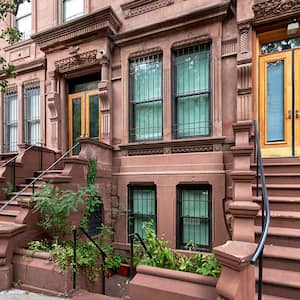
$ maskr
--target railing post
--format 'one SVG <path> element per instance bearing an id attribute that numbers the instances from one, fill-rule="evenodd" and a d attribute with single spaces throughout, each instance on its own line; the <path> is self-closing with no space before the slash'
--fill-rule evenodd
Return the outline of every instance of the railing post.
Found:
<path id="1" fill-rule="evenodd" d="M 42 172 L 43 168 L 43 151 L 42 144 L 40 144 L 40 169 Z"/>
<path id="2" fill-rule="evenodd" d="M 130 281 L 133 277 L 134 269 L 133 252 L 134 249 L 133 244 L 134 237 L 133 234 L 131 234 L 129 235 L 130 239 Z"/>
<path id="3" fill-rule="evenodd" d="M 73 289 L 76 289 L 76 281 L 77 265 L 76 256 L 77 240 L 77 231 L 75 227 L 73 230 L 73 269 L 72 267 L 73 271 Z"/>
<path id="4" fill-rule="evenodd" d="M 13 190 L 16 191 L 16 157 L 13 161 Z"/>

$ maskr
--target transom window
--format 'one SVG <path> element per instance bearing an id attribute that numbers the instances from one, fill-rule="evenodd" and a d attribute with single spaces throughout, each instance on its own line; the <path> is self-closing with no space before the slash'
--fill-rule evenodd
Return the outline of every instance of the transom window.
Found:
<path id="1" fill-rule="evenodd" d="M 3 146 L 4 152 L 16 152 L 17 150 L 18 138 L 18 108 L 17 91 L 15 90 L 8 90 L 4 96 L 4 137 Z"/>
<path id="2" fill-rule="evenodd" d="M 281 40 L 273 41 L 265 43 L 261 45 L 261 53 L 264 54 L 269 54 L 291 49 L 298 48 L 300 47 L 300 37 L 292 37 L 294 38 L 289 38 Z"/>
<path id="3" fill-rule="evenodd" d="M 162 55 L 158 54 L 136 59 L 130 61 L 130 109 L 131 113 L 130 118 L 130 140 L 133 141 L 158 140 L 162 138 L 162 59 Z"/>
<path id="4" fill-rule="evenodd" d="M 210 134 L 211 125 L 210 114 L 210 44 L 202 44 L 176 50 L 174 52 L 174 59 L 173 64 L 174 70 L 173 74 L 174 78 L 174 92 L 175 96 L 173 108 L 173 134 L 175 138 L 191 137 L 196 136 L 206 136 Z"/>
<path id="5" fill-rule="evenodd" d="M 40 144 L 40 86 L 36 84 L 31 86 L 26 86 L 24 89 L 24 121 L 25 125 L 24 128 L 25 142 L 29 144 Z"/>
<path id="6" fill-rule="evenodd" d="M 211 247 L 211 186 L 198 186 L 188 185 L 186 186 L 178 186 L 177 195 L 177 213 L 178 217 L 177 222 L 178 222 L 177 231 L 177 248 L 186 249 L 191 246 L 198 250 L 205 250 L 209 251 Z"/>
<path id="7" fill-rule="evenodd" d="M 144 237 L 143 223 L 146 222 L 153 221 L 153 224 L 156 228 L 156 191 L 155 186 L 129 186 L 129 198 L 128 209 L 129 207 L 128 224 L 129 234 L 133 233 L 137 233 Z"/>
<path id="8" fill-rule="evenodd" d="M 21 39 L 23 39 L 24 40 L 29 38 L 31 34 L 32 28 L 32 7 L 30 2 L 25 1 L 25 2 L 20 4 L 18 10 L 16 17 L 16 27 L 20 32 L 22 34 Z"/>
<path id="9" fill-rule="evenodd" d="M 83 15 L 84 11 L 84 0 L 63 0 L 63 22 L 66 22 L 73 19 Z"/>

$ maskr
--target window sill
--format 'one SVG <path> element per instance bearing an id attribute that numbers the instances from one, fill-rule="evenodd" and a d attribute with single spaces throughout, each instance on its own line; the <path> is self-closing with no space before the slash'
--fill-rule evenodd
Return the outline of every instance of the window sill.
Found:
<path id="1" fill-rule="evenodd" d="M 219 151 L 223 150 L 223 145 L 225 142 L 225 136 L 215 137 L 201 137 L 185 139 L 181 139 L 169 141 L 154 141 L 122 144 L 115 147 L 116 150 L 120 149 L 121 150 L 128 151 L 128 156 L 135 155 L 142 155 L 165 154 L 175 153 L 198 152 L 206 152 Z"/>
<path id="2" fill-rule="evenodd" d="M 2 49 L 5 51 L 10 51 L 20 47 L 28 45 L 34 42 L 33 41 L 30 37 L 24 40 L 21 40 L 11 45 L 7 46 Z"/>

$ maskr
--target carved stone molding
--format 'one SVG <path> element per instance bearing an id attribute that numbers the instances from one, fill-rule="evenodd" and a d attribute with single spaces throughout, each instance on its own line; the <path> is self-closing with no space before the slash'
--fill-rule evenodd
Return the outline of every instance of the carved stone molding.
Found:
<path id="1" fill-rule="evenodd" d="M 56 70 L 60 73 L 68 72 L 75 69 L 93 64 L 97 63 L 97 50 L 93 50 L 86 52 L 76 55 L 67 57 L 63 59 L 56 61 L 55 64 Z"/>
<path id="2" fill-rule="evenodd" d="M 252 8 L 254 13 L 255 19 L 255 23 L 265 23 L 279 18 L 286 17 L 294 15 L 299 14 L 300 10 L 300 0 L 259 0 Z"/>
<path id="3" fill-rule="evenodd" d="M 250 51 L 250 24 L 245 24 L 239 27 L 240 34 L 240 41 L 239 45 L 240 47 L 239 52 L 242 54 L 246 53 Z"/>
<path id="4" fill-rule="evenodd" d="M 238 73 L 238 93 L 243 93 L 246 91 L 247 91 L 252 88 L 252 63 L 248 63 L 246 64 L 238 65 L 237 71 Z"/>
<path id="5" fill-rule="evenodd" d="M 222 41 L 222 57 L 225 57 L 235 55 L 237 54 L 237 39 L 229 39 L 231 40 L 226 40 Z"/>
<path id="6" fill-rule="evenodd" d="M 111 34 L 116 34 L 119 30 L 122 24 L 110 6 L 105 8 L 83 16 L 71 21 L 66 23 L 40 32 L 31 36 L 31 37 L 39 46 L 42 51 L 46 52 L 50 52 L 54 50 L 62 48 L 66 48 L 72 45 L 72 43 L 77 42 L 81 39 L 90 39 L 93 35 L 97 35 L 102 34 L 107 36 Z"/>
<path id="7" fill-rule="evenodd" d="M 109 99 L 109 95 L 110 85 L 109 81 L 101 81 L 98 86 L 98 94 L 101 100 L 103 105 L 105 105 L 107 103 Z"/>
<path id="8" fill-rule="evenodd" d="M 197 146 L 179 147 L 174 147 L 171 149 L 172 153 L 181 153 L 198 152 L 212 152 L 214 150 L 213 145 L 203 145 L 201 146 Z"/>
<path id="9" fill-rule="evenodd" d="M 60 109 L 60 104 L 59 106 L 60 100 L 60 98 L 58 93 L 54 92 L 49 92 L 47 95 L 47 103 L 50 113 L 50 119 L 52 120 L 56 120 L 58 117 Z"/>
<path id="10" fill-rule="evenodd" d="M 174 49 L 179 48 L 186 47 L 197 44 L 202 43 L 208 42 L 211 41 L 211 37 L 208 35 L 201 35 L 203 36 L 199 36 L 183 40 L 179 41 L 176 42 L 172 44 L 172 48 Z"/>
<path id="11" fill-rule="evenodd" d="M 145 155 L 149 155 L 162 154 L 164 153 L 164 149 L 162 148 L 155 148 L 153 149 L 142 149 L 132 150 L 128 150 L 128 156 Z"/>
<path id="12" fill-rule="evenodd" d="M 152 47 L 154 48 L 150 48 L 137 51 L 130 53 L 129 58 L 130 59 L 132 59 L 145 56 L 161 53 L 162 52 L 162 48 L 158 47 Z"/>
<path id="13" fill-rule="evenodd" d="M 129 2 L 122 5 L 121 6 L 122 9 L 126 18 L 128 18 L 136 16 L 155 10 L 166 6 L 174 4 L 174 0 L 135 0 L 130 2 Z"/>

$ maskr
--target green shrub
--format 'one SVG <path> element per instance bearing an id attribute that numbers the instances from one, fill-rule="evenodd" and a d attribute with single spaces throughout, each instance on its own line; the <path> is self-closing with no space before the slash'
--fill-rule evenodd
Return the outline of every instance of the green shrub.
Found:
<path id="1" fill-rule="evenodd" d="M 140 244 L 136 245 L 134 249 L 134 265 L 141 264 L 152 266 L 164 268 L 200 274 L 208 276 L 219 277 L 221 269 L 218 262 L 213 254 L 202 253 L 198 253 L 189 257 L 178 253 L 174 252 L 171 248 L 167 247 L 167 241 L 162 237 L 158 238 L 153 228 L 152 222 L 144 223 L 145 235 L 144 240 L 148 250 L 152 257 L 151 259 L 144 250 Z"/>

